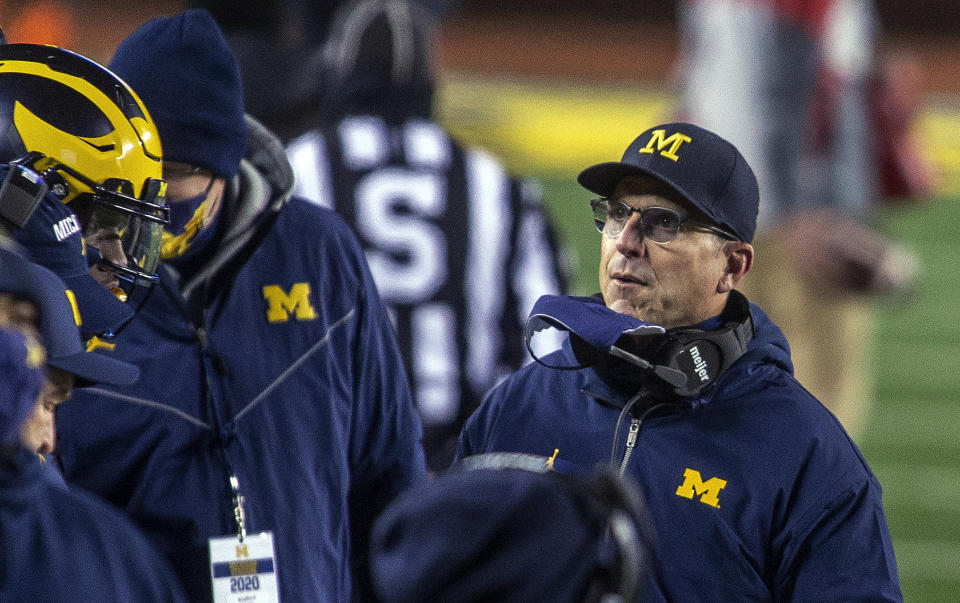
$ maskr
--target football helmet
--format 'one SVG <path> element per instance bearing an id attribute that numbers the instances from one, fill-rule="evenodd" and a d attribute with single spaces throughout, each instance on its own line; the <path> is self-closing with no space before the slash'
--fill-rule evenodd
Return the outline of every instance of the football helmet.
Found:
<path id="1" fill-rule="evenodd" d="M 139 97 L 128 85 L 104 67 L 80 55 L 54 46 L 27 44 L 0 45 L 0 162 L 27 166 L 40 175 L 46 184 L 77 216 L 88 239 L 94 230 L 110 229 L 110 236 L 121 243 L 123 256 L 107 259 L 98 254 L 88 254 L 101 267 L 114 273 L 124 285 L 147 285 L 155 281 L 164 224 L 169 220 L 165 196 L 166 183 L 162 180 L 161 145 L 155 124 Z"/>

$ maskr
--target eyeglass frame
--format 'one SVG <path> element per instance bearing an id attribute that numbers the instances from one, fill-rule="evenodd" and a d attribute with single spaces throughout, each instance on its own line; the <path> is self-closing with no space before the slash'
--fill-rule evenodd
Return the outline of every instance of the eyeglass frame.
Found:
<path id="1" fill-rule="evenodd" d="M 674 241 L 685 224 L 691 224 L 717 235 L 726 240 L 739 241 L 739 237 L 721 228 L 698 221 L 674 209 L 658 206 L 653 206 L 642 208 L 633 207 L 619 200 L 601 197 L 590 200 L 590 205 L 594 215 L 594 224 L 600 233 L 610 237 L 620 236 L 633 213 L 640 215 L 641 226 L 645 238 L 660 244 L 667 244 Z M 668 241 L 659 241 L 649 236 L 643 226 L 643 213 L 653 209 L 665 211 L 677 216 L 678 220 L 677 230 Z M 597 217 L 597 207 L 601 204 L 606 204 L 608 208 L 606 213 L 609 217 L 609 204 L 616 204 L 625 208 L 627 212 L 627 216 L 615 233 L 605 233 L 605 227 L 608 220 L 601 222 Z"/>

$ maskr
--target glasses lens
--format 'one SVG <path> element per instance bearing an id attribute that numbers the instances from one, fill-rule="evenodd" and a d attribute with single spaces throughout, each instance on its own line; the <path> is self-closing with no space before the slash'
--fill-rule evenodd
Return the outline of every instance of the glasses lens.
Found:
<path id="1" fill-rule="evenodd" d="M 631 213 L 631 208 L 622 202 L 606 199 L 596 199 L 591 202 L 594 213 L 594 221 L 596 226 L 599 231 L 609 236 L 615 236 L 621 232 Z"/>
<path id="2" fill-rule="evenodd" d="M 590 203 L 593 212 L 594 224 L 598 231 L 603 232 L 607 218 L 607 205 L 605 200 L 601 199 L 593 199 Z"/>
<path id="3" fill-rule="evenodd" d="M 674 211 L 666 208 L 651 207 L 644 210 L 641 216 L 641 220 L 644 236 L 655 242 L 662 243 L 667 243 L 673 240 L 676 236 L 680 228 L 682 221 L 681 215 Z"/>

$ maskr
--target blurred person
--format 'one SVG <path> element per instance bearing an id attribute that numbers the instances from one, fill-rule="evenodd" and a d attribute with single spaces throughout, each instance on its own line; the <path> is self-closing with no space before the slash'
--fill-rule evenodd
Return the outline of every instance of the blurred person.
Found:
<path id="1" fill-rule="evenodd" d="M 46 378 L 36 404 L 21 429 L 21 443 L 29 450 L 34 451 L 45 461 L 46 457 L 54 452 L 56 445 L 56 437 L 55 416 L 57 407 L 68 400 L 73 391 L 74 383 L 74 378 L 71 374 L 48 366 L 46 373 Z"/>
<path id="2" fill-rule="evenodd" d="M 318 108 L 323 101 L 324 86 L 319 74 L 323 64 L 315 52 L 336 14 L 349 0 L 318 2 L 310 0 L 282 0 L 238 4 L 230 0 L 188 0 L 187 6 L 207 9 L 222 28 L 240 66 L 247 112 L 279 136 L 284 143 L 316 125 Z M 457 10 L 462 0 L 417 0 L 419 4 L 439 19 Z"/>
<path id="3" fill-rule="evenodd" d="M 434 18 L 420 3 L 395 0 L 361 0 L 345 3 L 334 16 L 319 56 L 324 98 L 314 112 L 314 123 L 286 147 L 297 178 L 297 191 L 311 201 L 338 211 L 359 235 L 381 296 L 389 307 L 425 430 L 424 443 L 430 469 L 440 471 L 451 463 L 462 424 L 493 385 L 529 360 L 523 347 L 522 322 L 538 295 L 565 291 L 567 284 L 559 248 L 536 181 L 511 177 L 496 158 L 479 150 L 465 149 L 432 120 L 435 82 L 432 60 Z"/>
<path id="4" fill-rule="evenodd" d="M 162 140 L 170 217 L 162 238 L 159 281 L 131 322 L 115 339 L 115 353 L 140 367 L 143 376 L 135 387 L 102 387 L 80 390 L 59 414 L 60 451 L 67 481 L 89 489 L 125 510 L 173 564 L 191 600 L 219 600 L 249 590 L 262 600 L 317 601 L 368 599 L 368 538 L 373 519 L 397 493 L 426 475 L 417 418 L 389 321 L 356 238 L 337 214 L 292 196 L 293 176 L 279 140 L 245 113 L 237 65 L 216 23 L 206 11 L 196 9 L 144 23 L 121 43 L 108 67 L 136 90 L 153 117 Z"/>
<path id="5" fill-rule="evenodd" d="M 650 552 L 654 536 L 648 513 L 635 485 L 609 471 L 595 471 L 570 477 L 553 469 L 554 459 L 530 455 L 492 454 L 470 457 L 437 478 L 409 490 L 388 507 L 375 526 L 371 558 L 379 599 L 384 602 L 549 601 L 559 602 L 643 601 L 642 587 L 651 565 Z"/>
<path id="6" fill-rule="evenodd" d="M 57 364 L 86 377 L 116 374 L 133 375 L 134 367 L 95 354 L 83 352 L 64 288 L 50 272 L 34 266 L 0 243 L 0 375 L 0 499 L 0 531 L 4 535 L 0 549 L 0 599 L 12 601 L 118 600 L 141 601 L 186 601 L 171 569 L 122 513 L 80 490 L 66 488 L 49 480 L 42 464 L 36 462 L 34 441 L 23 442 L 26 422 L 51 383 L 51 366 Z M 62 352 L 65 346 L 73 346 L 77 353 L 48 358 L 40 341 L 40 334 Z"/>
<path id="7" fill-rule="evenodd" d="M 134 365 L 102 355 L 85 351 L 76 322 L 80 315 L 73 292 L 55 274 L 43 267 L 9 259 L 0 278 L 0 296 L 10 297 L 6 307 L 25 303 L 34 307 L 0 313 L 7 315 L 7 321 L 19 324 L 30 323 L 30 329 L 35 330 L 46 353 L 46 372 L 44 384 L 33 410 L 22 426 L 21 441 L 24 446 L 44 457 L 54 452 L 56 445 L 56 424 L 55 415 L 58 408 L 71 397 L 74 387 L 87 387 L 97 384 L 127 386 L 135 384 L 141 373 Z"/>
<path id="8" fill-rule="evenodd" d="M 85 339 L 114 334 L 133 316 L 134 306 L 120 303 L 131 295 L 138 301 L 156 278 L 156 265 L 159 260 L 162 227 L 167 219 L 162 174 L 160 141 L 155 126 L 142 102 L 128 86 L 104 67 L 78 54 L 56 47 L 30 44 L 0 45 L 0 126 L 7 134 L 0 143 L 0 221 L 35 261 L 61 276 L 75 294 L 81 313 L 81 331 Z"/>
<path id="9" fill-rule="evenodd" d="M 876 208 L 889 195 L 923 195 L 924 176 L 917 177 L 919 160 L 903 130 L 909 114 L 874 110 L 888 84 L 878 54 L 879 22 L 873 0 L 827 0 L 806 3 L 763 0 L 688 0 L 680 3 L 681 57 L 679 64 L 680 112 L 683 118 L 718 132 L 738 146 L 756 171 L 762 193 L 756 243 L 760 259 L 744 292 L 768 311 L 790 340 L 797 378 L 841 419 L 851 436 L 860 436 L 874 396 L 870 355 L 873 325 L 872 307 L 878 296 L 908 291 L 916 282 L 920 264 L 910 251 L 871 230 L 870 222 Z"/>
<path id="10" fill-rule="evenodd" d="M 763 311 L 737 291 L 754 261 L 753 239 L 759 202 L 758 182 L 744 157 L 727 140 L 690 123 L 667 123 L 645 130 L 628 146 L 619 162 L 600 163 L 579 173 L 578 183 L 601 197 L 590 202 L 600 236 L 599 295 L 590 297 L 545 296 L 537 302 L 527 326 L 528 336 L 548 328 L 568 334 L 562 348 L 537 359 L 495 388 L 467 423 L 460 438 L 459 457 L 496 452 L 539 454 L 556 449 L 565 463 L 584 470 L 604 462 L 638 483 L 658 533 L 648 600 L 901 600 L 898 570 L 882 503 L 880 484 L 835 416 L 793 378 L 788 341 Z"/>
<path id="11" fill-rule="evenodd" d="M 36 453 L 43 462 L 56 450 L 56 410 L 70 398 L 74 387 L 90 386 L 97 383 L 120 385 L 132 385 L 139 377 L 139 370 L 131 364 L 85 351 L 77 325 L 80 315 L 73 292 L 54 273 L 41 266 L 33 265 L 7 252 L 7 261 L 0 276 L 0 323 L 13 325 L 28 332 L 39 340 L 45 349 L 46 367 L 43 386 L 34 406 L 21 428 L 21 444 L 29 450 Z M 53 468 L 45 474 L 55 482 L 65 486 L 58 468 Z"/>
<path id="12" fill-rule="evenodd" d="M 221 28 L 239 64 L 245 96 L 246 111 L 273 132 L 285 143 L 311 125 L 322 95 L 322 85 L 316 75 L 317 64 L 309 58 L 316 41 L 329 26 L 330 19 L 343 1 L 314 2 L 310 0 L 278 0 L 269 3 L 263 2 L 238 4 L 227 0 L 188 0 L 187 7 L 207 9 Z"/>

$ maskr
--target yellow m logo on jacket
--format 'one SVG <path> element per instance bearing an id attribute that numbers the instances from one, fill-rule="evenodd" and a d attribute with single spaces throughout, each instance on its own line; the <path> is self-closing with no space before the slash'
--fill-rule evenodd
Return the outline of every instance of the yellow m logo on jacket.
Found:
<path id="1" fill-rule="evenodd" d="M 726 486 L 727 481 L 716 477 L 713 477 L 704 482 L 699 471 L 687 467 L 684 472 L 684 482 L 676 489 L 676 495 L 691 499 L 698 495 L 702 503 L 715 507 L 719 507 L 718 493 Z"/>
<path id="2" fill-rule="evenodd" d="M 291 314 L 299 321 L 315 320 L 316 312 L 310 301 L 310 285 L 305 282 L 294 283 L 288 294 L 278 285 L 265 285 L 262 289 L 264 297 L 268 304 L 267 313 L 267 320 L 271 323 L 287 322 Z"/>
<path id="3" fill-rule="evenodd" d="M 639 149 L 638 153 L 650 153 L 659 152 L 661 156 L 668 158 L 676 162 L 679 158 L 677 153 L 683 143 L 691 142 L 691 138 L 678 132 L 673 134 L 665 138 L 666 131 L 662 129 L 653 130 L 651 137 L 646 146 Z"/>

